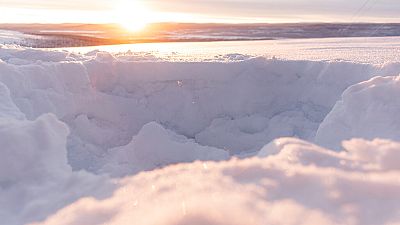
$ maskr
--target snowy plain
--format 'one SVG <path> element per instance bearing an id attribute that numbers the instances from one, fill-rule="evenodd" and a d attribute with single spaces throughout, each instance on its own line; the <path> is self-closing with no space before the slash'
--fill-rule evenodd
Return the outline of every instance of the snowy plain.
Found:
<path id="1" fill-rule="evenodd" d="M 31 224 L 39 225 L 128 224 L 349 224 L 400 224 L 400 142 L 400 101 L 400 38 L 347 39 L 321 39 L 245 42 L 158 44 L 119 46 L 55 50 L 21 48 L 14 45 L 1 45 L 0 53 L 0 224 L 10 225 Z"/>
<path id="2" fill-rule="evenodd" d="M 66 50 L 75 52 L 86 53 L 96 49 L 99 50 L 113 53 L 122 56 L 128 52 L 128 55 L 137 54 L 138 59 L 144 60 L 144 55 L 153 56 L 153 60 L 157 58 L 170 61 L 224 61 L 245 59 L 251 56 L 257 56 L 269 58 L 275 57 L 283 59 L 296 60 L 329 61 L 343 61 L 372 64 L 381 64 L 400 61 L 400 37 L 355 37 L 353 38 L 325 38 L 317 39 L 313 38 L 303 39 L 289 39 L 258 41 L 250 41 L 200 42 L 174 43 L 157 43 L 135 44 L 89 47 L 66 48 Z"/>

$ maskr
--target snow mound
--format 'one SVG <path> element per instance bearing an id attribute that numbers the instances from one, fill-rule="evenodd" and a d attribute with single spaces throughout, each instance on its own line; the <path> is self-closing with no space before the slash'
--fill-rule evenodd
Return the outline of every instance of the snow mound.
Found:
<path id="1" fill-rule="evenodd" d="M 111 188 L 111 182 L 101 176 L 97 176 L 84 172 L 73 172 L 71 167 L 68 163 L 66 145 L 69 132 L 67 125 L 58 120 L 54 114 L 43 114 L 33 121 L 27 120 L 11 99 L 9 90 L 4 84 L 0 83 L 0 197 L 0 212 L 1 224 L 23 224 L 29 221 L 43 219 L 60 208 L 84 196 L 104 196 Z M 97 185 L 101 185 L 104 187 L 99 189 Z"/>
<path id="2" fill-rule="evenodd" d="M 374 159 L 387 159 L 373 155 L 379 155 L 394 156 L 400 153 L 400 143 L 381 140 L 368 142 L 357 140 L 346 142 L 345 148 L 350 151 L 335 152 L 295 139 L 278 139 L 262 150 L 270 156 L 262 159 L 257 157 L 241 160 L 236 159 L 226 162 L 197 162 L 190 164 L 183 164 L 141 174 L 123 179 L 112 197 L 101 200 L 90 198 L 84 198 L 65 208 L 38 225 L 62 225 L 103 224 L 118 225 L 134 223 L 145 225 L 150 224 L 170 225 L 189 224 L 237 225 L 246 224 L 346 224 L 394 224 L 399 222 L 398 208 L 400 207 L 400 183 L 397 178 L 400 172 L 397 167 L 393 167 L 395 161 L 399 163 L 400 158 L 392 159 L 392 162 L 384 160 L 370 160 L 368 156 Z"/>
<path id="3" fill-rule="evenodd" d="M 377 138 L 384 138 L 400 141 L 400 120 L 397 119 L 400 112 L 400 101 L 398 100 L 400 96 L 400 77 L 375 77 L 370 80 L 352 86 L 344 92 L 341 100 L 337 102 L 333 109 L 321 124 L 318 130 L 315 140 L 318 143 L 331 148 L 339 149 L 341 141 L 356 138 L 372 139 Z"/>
<path id="4" fill-rule="evenodd" d="M 145 170 L 151 170 L 159 167 L 182 162 L 191 162 L 197 160 L 207 161 L 210 160 L 224 160 L 228 159 L 229 155 L 227 152 L 220 149 L 209 147 L 200 146 L 192 140 L 188 140 L 185 136 L 178 135 L 171 131 L 165 129 L 159 124 L 152 122 L 153 123 L 146 124 L 127 146 L 115 148 L 110 150 L 110 159 L 106 160 L 109 162 L 105 167 L 120 167 L 118 168 L 109 168 L 111 173 L 117 173 L 114 171 L 121 171 L 116 174 L 131 174 Z"/>
<path id="5" fill-rule="evenodd" d="M 102 177 L 93 175 L 85 172 L 73 172 L 67 161 L 67 154 L 66 145 L 68 132 L 68 128 L 53 115 L 48 114 L 40 116 L 36 121 L 19 120 L 9 117 L 1 117 L 0 122 L 0 208 L 1 224 L 23 224 L 28 221 L 44 219 L 48 215 L 67 204 L 76 200 L 83 196 L 104 196 L 110 188 L 111 183 Z M 104 186 L 99 190 L 98 185 Z"/>

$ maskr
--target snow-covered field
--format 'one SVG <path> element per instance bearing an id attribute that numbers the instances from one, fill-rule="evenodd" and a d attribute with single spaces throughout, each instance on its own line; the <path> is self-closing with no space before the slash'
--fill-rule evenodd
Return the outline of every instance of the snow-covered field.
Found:
<path id="1" fill-rule="evenodd" d="M 20 32 L 7 30 L 1 30 L 0 28 L 0 44 L 13 44 L 20 45 L 22 44 L 29 45 L 30 42 L 32 42 L 32 40 L 36 40 L 45 39 L 42 37 L 34 35 L 24 34 Z"/>
<path id="2" fill-rule="evenodd" d="M 297 60 L 330 61 L 343 61 L 374 64 L 382 64 L 388 62 L 400 62 L 400 37 L 357 37 L 355 38 L 334 38 L 312 39 L 284 39 L 278 40 L 256 41 L 203 42 L 193 43 L 152 43 L 142 44 L 105 46 L 95 47 L 65 48 L 65 50 L 82 53 L 87 53 L 94 50 L 100 50 L 114 53 L 120 56 L 126 55 L 137 55 L 136 60 L 143 60 L 147 58 L 154 61 L 155 59 L 173 61 L 224 61 L 245 59 L 251 56 L 259 56 L 269 58 L 275 57 L 284 59 Z"/>
<path id="3" fill-rule="evenodd" d="M 9 225 L 30 224 L 45 225 L 204 224 L 400 224 L 400 70 L 400 38 L 373 38 L 368 39 L 338 39 L 281 41 L 272 48 L 271 42 L 250 42 L 157 44 L 129 46 L 99 47 L 102 51 L 85 48 L 60 51 L 27 49 L 14 46 L 0 46 L 0 224 Z"/>

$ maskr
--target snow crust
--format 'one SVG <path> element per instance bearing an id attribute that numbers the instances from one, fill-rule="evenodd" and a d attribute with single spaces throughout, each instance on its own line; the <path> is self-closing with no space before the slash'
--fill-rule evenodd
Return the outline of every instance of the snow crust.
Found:
<path id="1" fill-rule="evenodd" d="M 289 60 L 243 57 L 236 56 L 227 61 L 175 62 L 157 59 L 144 55 L 114 54 L 97 51 L 81 54 L 71 52 L 27 49 L 14 46 L 1 46 L 0 51 L 0 211 L 1 223 L 10 225 L 29 224 L 133 224 L 218 224 L 278 224 L 394 224 L 399 222 L 399 186 L 400 154 L 399 111 L 400 63 L 395 62 L 378 65 L 349 62 Z"/>

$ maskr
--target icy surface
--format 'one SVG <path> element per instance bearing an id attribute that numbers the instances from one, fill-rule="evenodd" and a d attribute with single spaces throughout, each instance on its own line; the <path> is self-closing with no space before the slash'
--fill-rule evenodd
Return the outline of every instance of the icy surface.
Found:
<path id="1" fill-rule="evenodd" d="M 400 222 L 399 205 L 400 145 L 399 120 L 399 85 L 400 63 L 395 60 L 385 63 L 367 63 L 336 61 L 288 60 L 264 57 L 254 57 L 239 53 L 223 55 L 220 60 L 177 61 L 138 52 L 116 53 L 93 51 L 82 54 L 65 51 L 36 50 L 12 46 L 0 46 L 0 217 L 6 225 L 36 224 L 132 224 L 215 224 L 265 224 L 265 220 L 275 224 L 299 224 L 299 217 L 304 224 L 393 224 Z M 313 142 L 328 148 L 315 146 Z"/>

